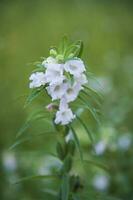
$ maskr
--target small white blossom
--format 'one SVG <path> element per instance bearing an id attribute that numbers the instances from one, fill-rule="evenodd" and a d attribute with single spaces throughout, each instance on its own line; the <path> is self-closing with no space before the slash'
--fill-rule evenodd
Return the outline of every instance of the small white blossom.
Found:
<path id="1" fill-rule="evenodd" d="M 122 135 L 118 140 L 118 148 L 122 150 L 126 150 L 125 151 L 129 149 L 127 148 L 130 148 L 132 141 L 131 136 L 128 134 L 124 134 L 126 135 Z"/>
<path id="2" fill-rule="evenodd" d="M 75 117 L 75 116 L 72 112 L 70 108 L 69 108 L 65 98 L 63 98 L 60 103 L 59 111 L 57 111 L 55 121 L 56 124 L 60 124 L 59 123 L 63 125 L 65 125 L 71 122 Z"/>
<path id="3" fill-rule="evenodd" d="M 61 99 L 64 94 L 66 90 L 66 84 L 62 83 L 63 84 L 52 84 L 50 85 L 46 88 L 48 93 L 52 98 L 52 100 Z"/>
<path id="4" fill-rule="evenodd" d="M 61 64 L 55 64 L 51 63 L 53 64 L 49 64 L 46 70 L 46 74 L 45 72 L 46 76 L 47 82 L 51 84 L 58 83 L 62 83 L 65 78 L 65 76 L 63 74 L 63 65 Z"/>
<path id="5" fill-rule="evenodd" d="M 49 64 L 53 64 L 57 63 L 57 60 L 51 56 L 50 56 L 42 62 L 42 65 L 45 67 L 49 66 L 47 65 Z"/>
<path id="6" fill-rule="evenodd" d="M 29 79 L 31 81 L 29 85 L 30 88 L 36 88 L 46 84 L 46 78 L 44 73 L 42 72 L 38 72 L 31 74 L 31 75 Z"/>
<path id="7" fill-rule="evenodd" d="M 7 171 L 15 171 L 17 167 L 17 164 L 15 155 L 12 153 L 4 152 L 2 156 L 3 166 Z"/>
<path id="8" fill-rule="evenodd" d="M 88 82 L 86 75 L 82 73 L 79 77 L 75 77 L 76 82 L 80 83 L 82 85 L 87 84 L 85 83 L 89 83 Z"/>
<path id="9" fill-rule="evenodd" d="M 75 83 L 72 87 L 71 84 L 67 83 L 69 84 L 66 84 L 67 88 L 65 93 L 65 97 L 67 101 L 67 102 L 71 102 L 75 100 L 77 97 L 81 89 L 82 89 L 81 84 L 77 83 Z"/>
<path id="10" fill-rule="evenodd" d="M 107 145 L 106 144 L 104 141 L 99 141 L 94 147 L 95 151 L 97 155 L 102 155 L 103 154 L 105 150 Z"/>
<path id="11" fill-rule="evenodd" d="M 64 67 L 65 71 L 66 71 L 75 76 L 75 77 L 79 77 L 81 74 L 82 73 L 85 71 L 85 67 L 83 61 L 80 59 L 72 59 L 74 60 L 69 60 L 65 63 Z"/>
<path id="12" fill-rule="evenodd" d="M 96 175 L 93 180 L 93 186 L 98 190 L 99 190 L 103 191 L 107 189 L 109 185 L 109 178 L 105 175 Z"/>

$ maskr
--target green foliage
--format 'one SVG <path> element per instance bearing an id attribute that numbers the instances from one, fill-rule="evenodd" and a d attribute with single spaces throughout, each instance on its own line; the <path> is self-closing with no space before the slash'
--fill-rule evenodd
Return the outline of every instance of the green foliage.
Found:
<path id="1" fill-rule="evenodd" d="M 65 174 L 62 178 L 61 189 L 61 200 L 69 200 L 69 176 Z"/>
<path id="2" fill-rule="evenodd" d="M 102 155 L 96 156 L 88 142 L 88 137 L 84 134 L 81 124 L 78 120 L 74 123 L 75 130 L 82 145 L 82 150 L 86 158 L 102 164 L 105 163 L 109 168 L 110 184 L 105 192 L 97 192 L 96 188 L 92 191 L 87 189 L 92 187 L 93 177 L 96 174 L 103 173 L 103 170 L 91 163 L 85 164 L 85 177 L 88 185 L 85 187 L 86 194 L 83 195 L 77 194 L 70 198 L 77 199 L 88 200 L 101 199 L 101 200 L 110 199 L 106 196 L 116 196 L 118 199 L 129 200 L 133 199 L 132 190 L 133 181 L 132 166 L 132 157 L 133 153 L 131 145 L 127 151 L 119 150 L 117 141 L 128 132 L 132 136 L 133 128 L 132 120 L 133 116 L 133 108 L 132 104 L 133 94 L 132 86 L 133 68 L 132 52 L 133 28 L 132 24 L 133 18 L 132 5 L 131 1 L 70 1 L 31 1 L 23 1 L 1 1 L 0 10 L 1 23 L 0 44 L 0 48 L 1 52 L 0 57 L 0 82 L 0 99 L 1 103 L 0 122 L 0 148 L 1 152 L 0 157 L 0 163 L 1 176 L 0 187 L 1 191 L 0 195 L 0 199 L 5 200 L 16 200 L 21 199 L 32 200 L 41 199 L 53 200 L 57 200 L 58 181 L 49 180 L 41 181 L 24 181 L 17 185 L 13 185 L 10 183 L 17 181 L 16 178 L 28 176 L 47 169 L 51 170 L 51 166 L 47 166 L 45 151 L 50 152 L 55 152 L 55 139 L 58 131 L 52 134 L 47 122 L 42 120 L 41 126 L 38 120 L 33 122 L 33 126 L 28 127 L 18 139 L 22 141 L 26 136 L 33 135 L 29 140 L 22 143 L 21 148 L 17 148 L 7 154 L 6 149 L 13 143 L 16 132 L 32 109 L 33 103 L 24 110 L 22 109 L 25 97 L 20 94 L 27 94 L 28 82 L 28 75 L 33 69 L 31 65 L 27 67 L 26 63 L 37 59 L 42 55 L 48 55 L 48 49 L 51 44 L 57 44 L 60 37 L 64 32 L 68 34 L 73 38 L 82 38 L 85 44 L 83 57 L 86 61 L 89 70 L 96 74 L 104 84 L 103 89 L 104 93 L 103 97 L 102 110 L 104 117 L 100 127 L 96 127 L 90 115 L 89 110 L 82 114 L 82 121 L 87 124 L 87 127 L 92 129 L 94 139 L 94 144 L 103 139 L 109 146 Z M 90 84 L 91 88 L 87 89 L 89 95 L 85 97 L 94 103 L 92 96 L 101 104 L 100 96 L 96 95 L 97 89 L 93 84 Z M 13 160 L 12 155 L 17 164 L 16 170 L 11 170 L 10 164 L 6 168 L 5 160 Z M 84 173 L 81 169 L 81 163 L 76 162 L 75 169 L 75 173 Z M 47 105 L 48 97 L 44 99 L 38 98 L 36 104 L 40 105 L 40 103 Z M 47 131 L 38 139 L 37 132 L 41 133 L 43 128 Z M 80 107 L 81 103 L 79 101 L 73 107 L 75 110 Z M 91 75 L 89 72 L 88 80 L 91 81 Z M 17 96 L 22 97 L 15 101 Z M 55 163 L 53 156 L 51 161 Z M 74 158 L 78 159 L 77 153 Z"/>

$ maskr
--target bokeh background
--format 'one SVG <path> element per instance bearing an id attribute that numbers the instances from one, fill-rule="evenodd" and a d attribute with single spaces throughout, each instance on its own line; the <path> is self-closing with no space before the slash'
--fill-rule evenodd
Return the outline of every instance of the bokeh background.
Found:
<path id="1" fill-rule="evenodd" d="M 99 162 L 107 166 L 110 170 L 105 170 L 91 162 L 87 164 L 85 171 L 81 168 L 80 163 L 76 164 L 74 173 L 79 173 L 86 183 L 86 190 L 91 192 L 87 199 L 97 199 L 90 195 L 97 192 L 125 200 L 133 200 L 133 150 L 132 146 L 133 140 L 133 42 L 133 5 L 132 1 L 125 0 L 100 0 L 69 0 L 65 1 L 61 0 L 40 0 L 36 1 L 16 0 L 11 1 L 5 0 L 1 0 L 0 3 L 0 200 L 39 200 L 43 199 L 50 200 L 55 199 L 51 194 L 56 194 L 45 189 L 56 188 L 57 183 L 43 181 L 29 181 L 18 184 L 12 184 L 17 180 L 22 177 L 35 174 L 44 174 L 54 170 L 53 165 L 56 167 L 59 163 L 52 157 L 48 156 L 47 152 L 55 152 L 56 135 L 52 134 L 45 134 L 45 131 L 50 126 L 39 122 L 30 127 L 30 129 L 24 133 L 24 137 L 30 136 L 30 139 L 22 142 L 12 150 L 8 148 L 14 143 L 16 134 L 33 108 L 43 102 L 43 99 L 39 99 L 25 110 L 23 107 L 28 91 L 28 78 L 33 67 L 30 63 L 37 61 L 43 56 L 48 56 L 48 50 L 51 45 L 56 45 L 65 33 L 72 39 L 82 39 L 84 43 L 84 49 L 83 58 L 86 62 L 91 72 L 95 74 L 97 81 L 93 80 L 90 82 L 97 90 L 101 90 L 104 96 L 101 108 L 100 108 L 103 115 L 101 125 L 94 127 L 95 147 L 96 154 L 92 151 L 90 143 L 82 132 L 80 125 L 76 124 L 84 153 L 86 157 L 95 162 Z M 95 125 L 94 124 L 87 113 L 84 117 L 90 127 Z M 44 133 L 40 136 L 36 135 L 44 130 Z M 34 137 L 31 136 L 34 132 Z"/>

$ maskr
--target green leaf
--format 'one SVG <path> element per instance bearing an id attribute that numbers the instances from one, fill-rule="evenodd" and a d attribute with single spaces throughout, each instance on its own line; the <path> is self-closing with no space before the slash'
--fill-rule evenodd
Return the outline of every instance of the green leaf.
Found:
<path id="1" fill-rule="evenodd" d="M 74 43 L 68 47 L 66 51 L 65 56 L 66 59 L 70 57 L 71 53 L 73 56 L 74 57 L 79 57 L 81 55 L 83 48 L 82 50 L 83 46 L 82 41 L 78 41 Z"/>
<path id="2" fill-rule="evenodd" d="M 99 96 L 100 99 L 103 99 L 102 95 L 94 89 L 85 85 L 84 84 L 84 88 L 85 88 L 90 91 L 94 93 L 95 95 Z"/>
<path id="3" fill-rule="evenodd" d="M 91 164 L 96 166 L 108 172 L 109 172 L 109 168 L 105 165 L 102 163 L 97 162 L 92 160 L 84 160 L 84 163 L 87 164 Z"/>
<path id="4" fill-rule="evenodd" d="M 90 98 L 99 106 L 101 106 L 101 103 L 96 96 L 97 95 L 92 94 L 89 90 L 85 91 L 86 90 L 82 90 L 81 93 L 85 94 L 90 100 Z"/>
<path id="5" fill-rule="evenodd" d="M 47 179 L 54 179 L 59 177 L 56 175 L 36 175 L 34 176 L 30 176 L 22 178 L 15 182 L 14 184 L 17 184 L 25 181 L 34 180 Z"/>
<path id="6" fill-rule="evenodd" d="M 41 88 L 37 89 L 32 89 L 32 90 L 27 99 L 25 103 L 24 108 L 28 106 L 34 99 L 38 97 L 43 90 L 42 88 L 40 89 Z"/>
<path id="7" fill-rule="evenodd" d="M 83 160 L 83 156 L 80 144 L 79 140 L 75 131 L 73 127 L 71 125 L 70 128 L 72 131 L 73 136 L 77 147 L 78 148 L 81 160 L 82 162 Z"/>
<path id="8" fill-rule="evenodd" d="M 65 176 L 64 174 L 62 178 L 61 191 L 61 200 L 69 200 L 69 176 L 65 174 Z"/>
<path id="9" fill-rule="evenodd" d="M 92 131 L 89 129 L 88 128 L 86 125 L 78 115 L 76 115 L 77 118 L 84 128 L 89 137 L 89 138 L 93 144 L 93 142 L 94 142 L 92 134 Z"/>
<path id="10" fill-rule="evenodd" d="M 65 35 L 62 39 L 59 45 L 58 52 L 59 50 L 59 54 L 65 54 L 66 48 L 67 50 L 68 42 L 68 37 Z"/>
<path id="11" fill-rule="evenodd" d="M 75 141 L 71 139 L 70 139 L 67 144 L 67 152 L 71 154 L 72 155 L 74 155 L 75 149 Z"/>
<path id="12" fill-rule="evenodd" d="M 64 174 L 67 173 L 71 170 L 72 164 L 72 157 L 69 155 L 68 154 L 64 161 L 62 171 Z"/>
<path id="13" fill-rule="evenodd" d="M 47 119 L 48 118 L 44 115 L 46 114 L 38 114 L 38 116 L 36 112 L 36 115 L 33 115 L 25 122 L 16 135 L 16 138 L 20 137 L 20 135 L 21 137 L 23 133 L 30 127 L 32 122 L 35 120 L 43 119 Z"/>
<path id="14" fill-rule="evenodd" d="M 83 52 L 83 41 L 79 40 L 81 41 L 78 41 L 76 45 L 77 45 L 78 49 L 77 47 L 77 52 L 75 52 L 77 57 L 81 57 Z"/>
<path id="15" fill-rule="evenodd" d="M 43 192 L 55 197 L 59 196 L 57 195 L 59 194 L 55 191 L 50 189 L 44 189 Z"/>
<path id="16" fill-rule="evenodd" d="M 62 143 L 57 142 L 56 149 L 58 157 L 62 160 L 64 159 L 65 155 L 64 149 L 63 148 L 61 144 Z"/>
<path id="17" fill-rule="evenodd" d="M 20 129 L 16 135 L 16 138 L 20 137 L 29 127 L 30 126 L 30 122 L 31 121 L 27 120 Z"/>
<path id="18" fill-rule="evenodd" d="M 14 144 L 9 147 L 9 150 L 13 150 L 16 146 L 20 145 L 20 144 L 30 140 L 30 138 L 24 138 L 26 139 L 21 139 L 16 141 Z"/>
<path id="19" fill-rule="evenodd" d="M 86 108 L 89 110 L 93 117 L 100 126 L 100 122 L 98 117 L 97 114 L 96 110 L 90 106 L 92 105 L 89 104 L 89 102 L 85 101 L 80 95 L 79 98 L 84 104 L 85 106 L 86 104 Z"/>

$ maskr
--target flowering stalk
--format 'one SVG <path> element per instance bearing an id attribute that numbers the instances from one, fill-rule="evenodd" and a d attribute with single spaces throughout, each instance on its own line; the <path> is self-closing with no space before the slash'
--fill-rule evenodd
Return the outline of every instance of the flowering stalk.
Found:
<path id="1" fill-rule="evenodd" d="M 30 82 L 29 86 L 32 90 L 31 89 L 31 93 L 27 99 L 25 106 L 32 102 L 37 96 L 46 91 L 51 100 L 46 107 L 48 112 L 52 113 L 53 123 L 55 128 L 59 134 L 62 142 L 57 142 L 56 151 L 58 159 L 63 163 L 61 167 L 56 174 L 60 181 L 61 182 L 58 194 L 58 200 L 72 200 L 76 199 L 75 194 L 82 186 L 79 176 L 74 176 L 71 172 L 75 150 L 77 146 L 79 151 L 81 159 L 83 160 L 82 152 L 80 148 L 80 143 L 78 139 L 77 134 L 73 125 L 73 121 L 77 120 L 83 126 L 91 141 L 92 141 L 92 135 L 91 131 L 87 126 L 80 116 L 84 110 L 88 110 L 92 115 L 96 121 L 98 121 L 97 112 L 89 101 L 93 95 L 93 99 L 97 101 L 95 97 L 96 93 L 93 89 L 89 87 L 88 82 L 88 78 L 85 65 L 81 58 L 81 54 L 83 49 L 83 45 L 81 41 L 78 41 L 74 43 L 70 43 L 66 37 L 64 37 L 60 44 L 58 48 L 50 48 L 50 56 L 39 63 L 36 63 L 36 68 L 30 76 Z M 21 130 L 18 136 L 20 136 L 27 125 Z M 41 114 L 39 118 L 45 116 Z M 38 117 L 34 117 L 38 120 Z"/>

